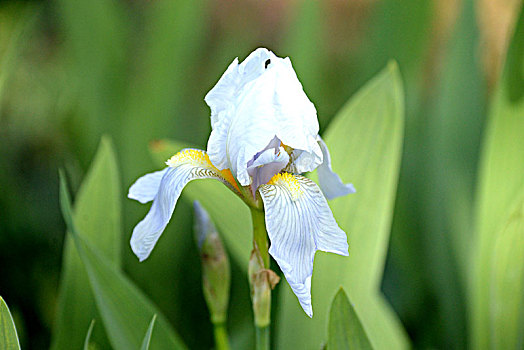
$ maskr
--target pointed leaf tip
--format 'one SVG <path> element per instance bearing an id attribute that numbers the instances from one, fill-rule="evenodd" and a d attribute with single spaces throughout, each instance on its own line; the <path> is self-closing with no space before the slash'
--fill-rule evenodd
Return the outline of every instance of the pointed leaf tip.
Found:
<path id="1" fill-rule="evenodd" d="M 3 298 L 0 296 L 0 348 L 7 350 L 20 350 L 20 346 L 15 325 L 8 307 Z"/>
<path id="2" fill-rule="evenodd" d="M 332 350 L 345 349 L 373 349 L 368 337 L 348 297 L 343 288 L 340 288 L 334 298 L 331 306 L 328 329 L 328 348 Z"/>
<path id="3" fill-rule="evenodd" d="M 86 335 L 84 343 L 84 350 L 89 350 L 89 344 L 92 332 L 94 327 L 95 321 L 95 319 L 94 318 L 91 322 Z"/>
<path id="4" fill-rule="evenodd" d="M 157 314 L 154 314 L 152 318 L 148 328 L 145 335 L 142 343 L 141 350 L 148 350 L 149 348 L 150 343 L 153 330 L 157 316 Z"/>

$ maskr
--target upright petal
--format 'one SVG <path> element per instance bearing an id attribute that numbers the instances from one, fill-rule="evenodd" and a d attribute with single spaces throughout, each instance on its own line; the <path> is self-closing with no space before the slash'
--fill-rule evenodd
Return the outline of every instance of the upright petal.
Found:
<path id="1" fill-rule="evenodd" d="M 237 58 L 232 62 L 215 86 L 206 95 L 205 100 L 211 110 L 211 121 L 212 131 L 208 142 L 207 151 L 213 164 L 219 169 L 229 168 L 236 178 L 237 170 L 237 161 L 239 149 L 228 150 L 229 142 L 232 136 L 231 130 L 237 122 L 233 123 L 236 118 L 239 105 L 242 100 L 241 95 L 247 91 L 251 91 L 250 85 L 266 71 L 265 61 L 277 58 L 274 54 L 265 49 L 258 49 L 253 52 L 240 65 Z M 275 136 L 275 130 L 269 130 L 269 135 L 265 135 L 267 142 L 259 141 L 258 152 Z M 241 185 L 247 185 L 250 183 L 245 178 Z M 267 95 L 272 91 L 266 91 Z"/>
<path id="2" fill-rule="evenodd" d="M 128 198 L 136 200 L 143 204 L 144 204 L 153 200 L 158 192 L 162 179 L 168 168 L 151 173 L 145 175 L 139 178 L 129 189 Z"/>
<path id="3" fill-rule="evenodd" d="M 319 185 L 327 199 L 331 200 L 337 197 L 346 195 L 352 193 L 357 192 L 352 184 L 344 184 L 338 175 L 332 169 L 331 164 L 331 160 L 329 151 L 324 141 L 318 135 L 317 140 L 319 145 L 322 151 L 323 157 L 323 161 L 321 165 L 317 168 Z"/>
<path id="4" fill-rule="evenodd" d="M 348 256 L 348 247 L 346 234 L 339 228 L 321 191 L 314 182 L 302 176 L 283 173 L 275 175 L 268 184 L 262 185 L 259 189 L 264 204 L 266 227 L 271 243 L 269 252 L 277 262 L 305 312 L 311 317 L 312 313 L 311 298 L 311 280 L 313 269 L 314 254 L 318 250 L 335 253 Z"/>
<path id="5" fill-rule="evenodd" d="M 162 171 L 163 175 L 160 182 L 150 210 L 144 219 L 136 225 L 133 231 L 131 242 L 132 249 L 141 262 L 148 257 L 172 216 L 176 203 L 185 185 L 194 179 L 215 178 L 225 183 L 231 188 L 233 187 L 211 163 L 205 151 L 188 149 L 180 152 L 167 161 L 168 167 Z M 143 183 L 147 183 L 151 184 L 157 180 L 160 172 L 151 174 L 147 179 L 142 178 L 137 181 L 134 186 L 138 185 L 141 190 L 146 186 L 139 186 Z M 145 199 L 153 192 L 151 191 L 140 198 Z M 130 190 L 130 192 L 137 193 Z"/>
<path id="6" fill-rule="evenodd" d="M 316 137 L 319 131 L 319 127 L 315 105 L 309 100 L 302 87 L 288 57 L 279 62 L 280 66 L 276 84 L 278 88 L 275 92 L 274 101 L 276 108 L 282 117 L 278 118 L 279 128 L 278 136 L 284 144 L 294 149 L 298 154 L 295 164 L 298 173 L 302 173 L 314 170 L 322 161 L 321 151 L 316 141 Z"/>
<path id="7" fill-rule="evenodd" d="M 207 148 L 211 160 L 219 169 L 230 168 L 233 174 L 243 186 L 247 186 L 252 182 L 247 170 L 247 163 L 276 136 L 287 146 L 316 156 L 302 158 L 310 162 L 298 164 L 301 171 L 311 171 L 321 163 L 321 152 L 315 138 L 319 130 L 315 107 L 304 92 L 288 58 L 279 58 L 267 49 L 260 48 L 254 51 L 239 65 L 234 60 L 217 84 L 208 94 L 205 99 L 211 108 L 212 131 Z"/>

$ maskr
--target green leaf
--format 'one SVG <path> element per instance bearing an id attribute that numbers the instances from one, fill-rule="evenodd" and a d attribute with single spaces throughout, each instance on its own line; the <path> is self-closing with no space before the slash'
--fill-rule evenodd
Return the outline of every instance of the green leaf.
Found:
<path id="1" fill-rule="evenodd" d="M 84 341 L 84 350 L 89 350 L 89 344 L 91 339 L 91 335 L 95 324 L 95 320 L 93 319 L 90 324 L 89 328 Z"/>
<path id="2" fill-rule="evenodd" d="M 80 235 L 73 220 L 69 195 L 64 177 L 61 172 L 60 187 L 60 202 L 63 216 L 88 275 L 92 290 L 109 339 L 113 348 L 117 350 L 124 349 L 136 349 L 140 347 L 143 340 L 140 336 L 154 314 L 158 314 L 158 323 L 156 337 L 152 340 L 153 348 L 166 349 L 185 349 L 185 347 L 167 321 L 141 291 L 124 275 L 113 265 L 95 248 Z"/>
<path id="3" fill-rule="evenodd" d="M 341 287 L 333 300 L 330 311 L 328 333 L 328 349 L 332 350 L 355 349 L 361 350 L 372 349 L 371 344 L 356 312 L 349 301 L 347 296 Z"/>
<path id="4" fill-rule="evenodd" d="M 0 296 L 0 348 L 7 350 L 19 350 L 20 346 L 17 334 L 15 325 L 8 307 L 3 298 Z"/>
<path id="5" fill-rule="evenodd" d="M 183 191 L 182 198 L 191 202 L 197 199 L 213 219 L 227 246 L 230 253 L 242 269 L 247 269 L 252 248 L 252 226 L 251 219 L 248 207 L 233 193 L 225 186 L 221 183 L 215 180 L 197 180 L 190 183 Z M 165 166 L 165 161 L 177 152 L 185 148 L 194 148 L 172 140 L 161 140 L 151 144 L 151 151 L 156 163 L 160 166 Z"/>
<path id="6" fill-rule="evenodd" d="M 103 138 L 92 164 L 80 188 L 75 205 L 75 222 L 84 239 L 96 247 L 116 268 L 120 268 L 121 254 L 122 228 L 121 219 L 121 198 L 120 181 L 116 158 L 111 141 L 107 138 Z M 84 341 L 84 334 L 78 331 L 87 326 L 91 320 L 99 318 L 87 275 L 70 236 L 65 236 L 61 281 L 58 301 L 57 318 L 53 334 L 52 349 L 65 349 L 80 348 Z M 103 334 L 103 330 L 100 326 L 95 332 L 94 337 L 98 343 L 107 342 Z"/>
<path id="7" fill-rule="evenodd" d="M 141 348 L 141 350 L 148 350 L 150 344 L 152 333 L 156 319 L 157 315 L 155 314 L 151 320 L 151 321 L 148 328 L 143 340 Z"/>
<path id="8" fill-rule="evenodd" d="M 431 288 L 438 306 L 432 316 L 437 322 L 442 343 L 433 346 L 465 348 L 466 344 L 467 323 L 466 318 L 466 294 L 470 260 L 474 195 L 481 132 L 485 114 L 486 94 L 483 76 L 478 60 L 478 31 L 476 27 L 475 2 L 471 0 L 462 1 L 462 13 L 456 22 L 454 34 L 448 44 L 442 62 L 442 69 L 432 92 L 436 97 L 427 105 L 420 109 L 425 116 L 419 141 L 421 146 L 428 145 L 420 153 L 417 164 L 417 178 L 424 181 L 413 181 L 411 187 L 419 198 L 415 200 L 410 196 L 411 205 L 418 203 L 417 213 L 411 210 L 410 216 L 415 218 L 422 229 L 415 233 L 408 231 L 401 236 L 406 240 L 418 241 L 415 260 L 423 263 L 425 274 L 430 276 L 426 288 Z M 411 286 L 405 286 L 398 292 L 412 299 L 412 293 L 405 293 Z M 421 281 L 416 276 L 409 276 L 411 280 Z"/>
<path id="9" fill-rule="evenodd" d="M 347 291 L 374 347 L 393 349 L 408 347 L 406 335 L 399 321 L 383 299 L 379 290 L 388 242 L 400 162 L 404 120 L 404 98 L 400 76 L 396 64 L 392 63 L 348 102 L 334 119 L 325 135 L 325 140 L 330 150 L 333 168 L 345 182 L 353 182 L 358 193 L 332 200 L 330 204 L 337 222 L 349 236 L 350 256 L 345 257 L 330 253 L 318 252 L 315 258 L 312 286 L 312 299 L 314 314 L 311 321 L 302 311 L 296 298 L 284 281 L 277 310 L 281 327 L 276 335 L 278 348 L 307 348 L 314 344 L 320 344 L 327 339 L 325 326 L 328 318 L 329 302 L 341 286 Z"/>
<path id="10" fill-rule="evenodd" d="M 524 188 L 517 205 L 510 211 L 502 228 L 497 234 L 493 254 L 490 284 L 490 318 L 494 349 L 521 349 L 524 344 Z"/>
<path id="11" fill-rule="evenodd" d="M 472 336 L 472 348 L 479 349 L 486 349 L 492 345 L 492 335 L 489 318 L 491 301 L 490 294 L 490 273 L 493 257 L 493 248 L 499 233 L 499 228 L 504 224 L 505 216 L 517 200 L 520 191 L 524 186 L 524 38 L 524 6 L 520 12 L 513 37 L 510 43 L 503 72 L 495 92 L 488 118 L 488 124 L 483 144 L 477 196 L 478 200 L 476 211 L 476 242 L 472 259 L 474 268 L 471 289 L 472 293 L 470 297 L 471 302 Z"/>

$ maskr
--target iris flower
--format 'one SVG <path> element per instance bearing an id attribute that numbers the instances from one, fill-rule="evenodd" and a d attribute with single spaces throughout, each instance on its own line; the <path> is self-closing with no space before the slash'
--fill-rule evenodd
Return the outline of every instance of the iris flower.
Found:
<path id="1" fill-rule="evenodd" d="M 305 94 L 288 58 L 280 58 L 267 49 L 260 48 L 252 52 L 240 65 L 237 58 L 229 66 L 216 85 L 210 90 L 205 99 L 211 110 L 211 123 L 212 129 L 207 146 L 207 151 L 195 149 L 185 149 L 170 158 L 165 169 L 142 176 L 130 188 L 128 197 L 143 203 L 153 201 L 150 211 L 134 229 L 131 240 L 131 248 L 141 262 L 148 257 L 169 221 L 182 190 L 187 183 L 196 179 L 214 178 L 222 182 L 247 203 L 251 207 L 264 210 L 266 227 L 270 242 L 269 254 L 275 259 L 305 312 L 312 317 L 311 294 L 311 281 L 315 251 L 319 250 L 348 256 L 347 236 L 338 226 L 326 200 L 355 192 L 352 184 L 344 184 L 338 175 L 332 171 L 328 148 L 319 135 L 319 126 L 315 107 Z M 300 175 L 317 169 L 320 188 L 312 180 Z"/>

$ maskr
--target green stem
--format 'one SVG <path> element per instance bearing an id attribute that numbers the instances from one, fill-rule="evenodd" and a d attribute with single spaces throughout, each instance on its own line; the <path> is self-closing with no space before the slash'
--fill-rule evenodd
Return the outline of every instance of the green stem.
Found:
<path id="1" fill-rule="evenodd" d="M 269 350 L 270 348 L 270 328 L 271 327 L 268 326 L 264 327 L 256 327 L 256 350 Z"/>
<path id="2" fill-rule="evenodd" d="M 264 264 L 264 268 L 268 269 L 270 260 L 268 250 L 268 241 L 265 223 L 264 211 L 254 208 L 250 208 L 251 212 L 253 227 L 253 235 L 254 243 L 259 252 Z"/>
<path id="3" fill-rule="evenodd" d="M 260 304 L 261 310 L 257 310 L 256 305 L 254 308 L 255 316 L 256 338 L 256 350 L 270 350 L 270 327 L 269 323 L 270 317 L 270 301 L 271 291 L 267 281 L 266 284 L 262 286 L 255 285 L 251 288 L 267 288 L 267 300 L 264 300 L 265 308 L 261 305 Z M 253 227 L 253 237 L 255 249 L 261 257 L 265 269 L 269 269 L 270 260 L 268 250 L 268 238 L 265 223 L 265 218 L 264 211 L 254 208 L 250 208 L 251 212 Z M 265 319 L 261 325 L 259 322 Z M 261 313 L 263 314 L 257 314 L 257 311 Z M 257 290 L 253 293 L 257 294 Z"/>
<path id="4" fill-rule="evenodd" d="M 225 323 L 216 323 L 212 326 L 214 326 L 214 330 L 215 346 L 216 350 L 228 350 L 230 349 L 228 337 Z"/>

